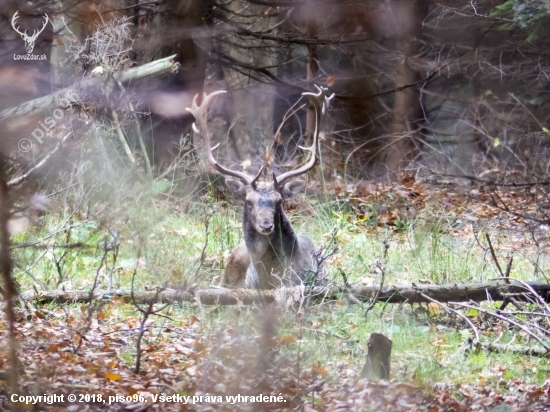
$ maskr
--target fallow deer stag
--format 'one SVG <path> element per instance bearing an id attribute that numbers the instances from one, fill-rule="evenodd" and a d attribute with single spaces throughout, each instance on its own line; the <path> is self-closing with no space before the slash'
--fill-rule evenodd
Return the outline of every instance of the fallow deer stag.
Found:
<path id="1" fill-rule="evenodd" d="M 254 178 L 243 172 L 229 169 L 219 164 L 213 157 L 210 136 L 207 126 L 207 116 L 208 106 L 214 98 L 226 91 L 217 91 L 203 97 L 202 104 L 198 107 L 196 94 L 191 108 L 185 109 L 193 114 L 196 120 L 192 129 L 203 138 L 208 162 L 219 173 L 229 176 L 226 180 L 227 185 L 239 198 L 244 198 L 243 225 L 244 240 L 230 255 L 221 284 L 222 286 L 264 289 L 271 289 L 283 286 L 290 286 L 308 282 L 313 277 L 320 281 L 326 279 L 326 269 L 319 266 L 319 249 L 313 241 L 305 235 L 295 233 L 290 221 L 283 211 L 283 201 L 296 195 L 306 185 L 303 180 L 289 180 L 307 172 L 314 167 L 317 159 L 317 150 L 321 121 L 333 96 L 326 96 L 327 89 L 317 87 L 318 93 L 303 93 L 303 97 L 309 97 L 316 110 L 316 124 L 311 147 L 301 149 L 309 152 L 309 158 L 305 164 L 297 169 L 283 173 L 278 176 L 273 173 L 272 180 L 263 181 L 259 178 L 268 165 L 264 164 Z"/>

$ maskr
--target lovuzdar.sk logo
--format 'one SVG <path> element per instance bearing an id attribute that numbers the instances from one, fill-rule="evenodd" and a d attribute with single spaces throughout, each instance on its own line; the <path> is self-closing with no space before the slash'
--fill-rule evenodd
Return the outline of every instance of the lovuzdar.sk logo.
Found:
<path id="1" fill-rule="evenodd" d="M 44 21 L 42 26 L 40 30 L 34 29 L 32 35 L 27 34 L 27 30 L 22 32 L 16 22 L 19 17 L 19 11 L 16 11 L 12 18 L 11 23 L 14 30 L 21 36 L 25 43 L 25 47 L 28 55 L 14 55 L 14 60 L 45 60 L 47 55 L 36 55 L 32 54 L 35 46 L 35 43 L 39 35 L 43 32 L 49 21 L 48 15 L 44 12 Z"/>

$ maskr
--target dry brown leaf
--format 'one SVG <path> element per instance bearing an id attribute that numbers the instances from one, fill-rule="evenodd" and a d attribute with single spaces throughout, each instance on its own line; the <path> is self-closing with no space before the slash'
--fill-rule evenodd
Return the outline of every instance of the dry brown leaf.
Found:
<path id="1" fill-rule="evenodd" d="M 280 338 L 280 343 L 297 343 L 296 339 L 294 337 L 290 336 L 284 336 Z"/>
<path id="2" fill-rule="evenodd" d="M 110 381 L 117 381 L 121 380 L 121 375 L 117 373 L 111 372 L 105 374 L 105 378 Z"/>
<path id="3" fill-rule="evenodd" d="M 317 374 L 324 376 L 326 376 L 328 375 L 328 371 L 319 364 L 321 363 L 317 363 L 312 367 L 312 371 Z"/>

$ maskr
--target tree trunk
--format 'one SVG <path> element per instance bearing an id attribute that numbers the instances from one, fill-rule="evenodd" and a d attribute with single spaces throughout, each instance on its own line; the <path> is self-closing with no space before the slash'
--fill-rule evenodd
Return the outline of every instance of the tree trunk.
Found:
<path id="1" fill-rule="evenodd" d="M 157 4 L 156 14 L 145 8 L 140 11 L 134 9 L 134 22 L 138 22 L 138 28 L 134 29 L 136 36 L 133 47 L 139 63 L 149 62 L 176 53 L 176 59 L 181 65 L 180 70 L 166 82 L 156 87 L 160 90 L 181 99 L 181 108 L 190 103 L 185 98 L 203 92 L 208 59 L 212 45 L 211 13 L 212 0 L 191 0 L 187 1 L 169 0 Z M 143 132 L 148 134 L 147 141 L 152 147 L 153 163 L 160 168 L 171 163 L 178 154 L 183 133 L 189 130 L 194 118 L 183 113 L 180 117 L 166 118 L 152 114 L 151 118 L 141 124 Z"/>
<path id="2" fill-rule="evenodd" d="M 391 135 L 385 161 L 389 178 L 398 171 L 406 167 L 415 156 L 415 140 L 414 136 L 416 127 L 415 123 L 419 117 L 420 101 L 417 87 L 409 87 L 394 94 L 393 117 L 391 128 Z M 419 75 L 408 65 L 409 61 L 417 52 L 417 39 L 421 36 L 422 13 L 422 0 L 399 0 L 394 8 L 394 12 L 397 35 L 397 50 L 399 54 L 399 60 L 397 64 L 395 78 L 395 88 L 419 81 Z"/>
<path id="3" fill-rule="evenodd" d="M 52 90 L 55 91 L 59 88 L 66 87 L 71 83 L 74 77 L 74 70 L 68 62 L 70 54 L 67 50 L 68 45 L 76 45 L 79 40 L 77 37 L 80 33 L 82 24 L 74 19 L 70 19 L 62 14 L 63 8 L 61 0 L 55 0 L 52 5 L 56 14 L 50 14 L 49 18 L 54 28 L 52 44 L 50 55 L 51 74 Z"/>
<path id="4" fill-rule="evenodd" d="M 308 44 L 307 47 L 308 52 L 306 68 L 307 84 L 313 91 L 312 87 L 317 77 L 319 69 L 317 51 L 317 46 L 314 44 Z M 315 132 L 316 114 L 315 107 L 311 99 L 310 100 L 307 105 L 306 120 L 305 145 L 309 146 Z M 310 17 L 306 23 L 306 39 L 315 39 L 317 32 L 317 27 L 315 19 Z M 308 14 L 313 15 L 313 10 L 308 10 L 312 7 L 307 7 Z"/>

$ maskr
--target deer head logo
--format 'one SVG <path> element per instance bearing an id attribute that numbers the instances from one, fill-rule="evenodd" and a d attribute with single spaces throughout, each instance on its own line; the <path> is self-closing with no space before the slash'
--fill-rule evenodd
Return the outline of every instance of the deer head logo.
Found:
<path id="1" fill-rule="evenodd" d="M 34 30 L 32 35 L 27 35 L 27 29 L 23 32 L 20 31 L 18 26 L 16 26 L 16 21 L 19 16 L 17 10 L 13 17 L 11 22 L 13 28 L 17 33 L 21 35 L 22 38 L 25 42 L 25 47 L 28 54 L 32 53 L 35 46 L 35 42 L 38 36 L 45 28 L 49 20 L 48 15 L 44 12 L 45 20 L 41 29 L 39 30 Z"/>

